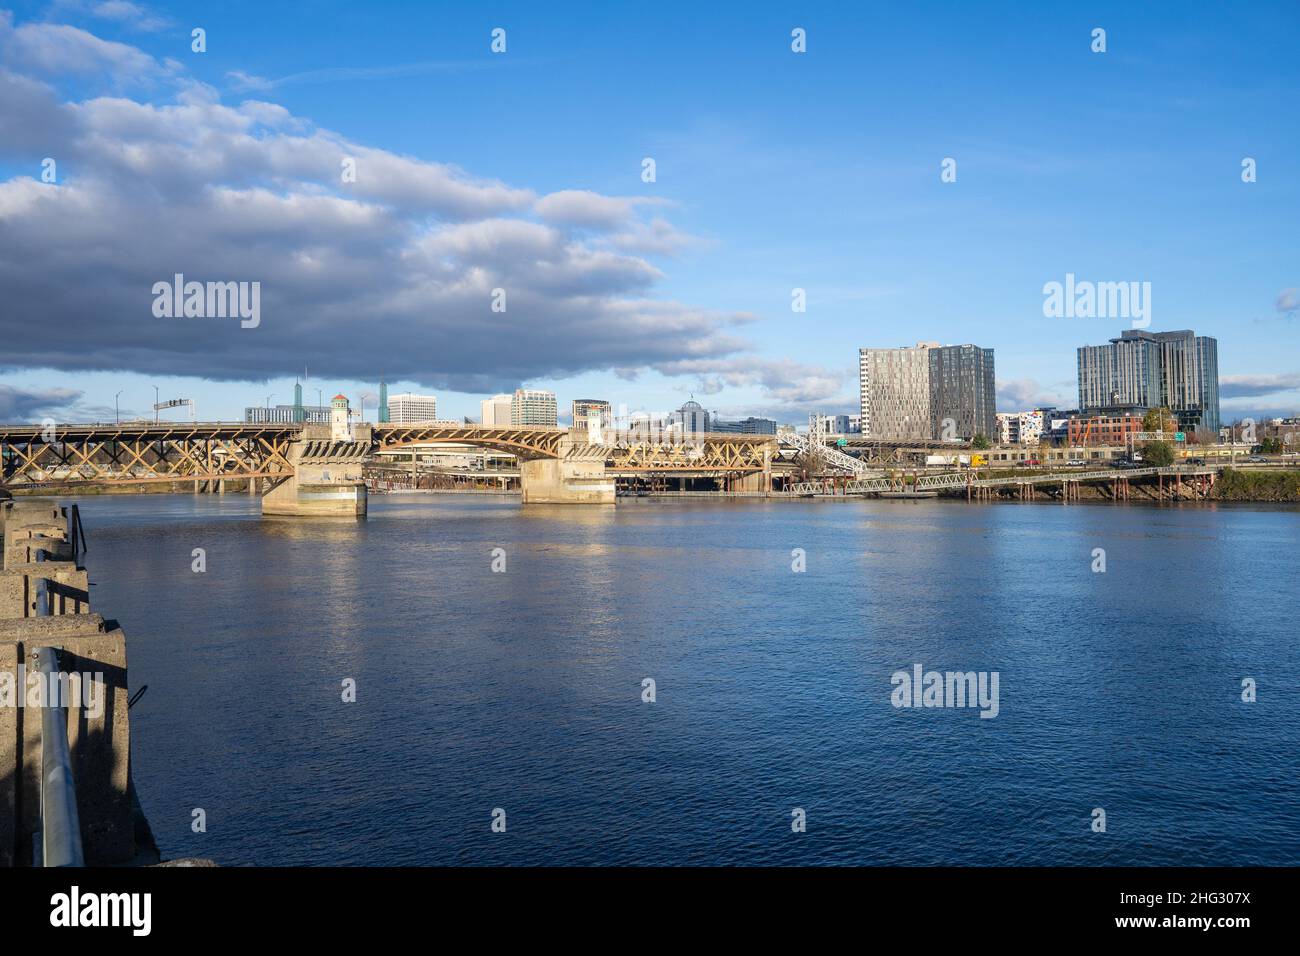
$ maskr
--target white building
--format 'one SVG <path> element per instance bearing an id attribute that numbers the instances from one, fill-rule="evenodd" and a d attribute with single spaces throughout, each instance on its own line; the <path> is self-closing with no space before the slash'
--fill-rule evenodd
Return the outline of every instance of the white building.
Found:
<path id="1" fill-rule="evenodd" d="M 556 395 L 549 391 L 529 389 L 517 389 L 512 397 L 509 424 L 517 426 L 537 425 L 546 426 L 555 426 L 559 423 Z"/>
<path id="2" fill-rule="evenodd" d="M 1038 445 L 1044 430 L 1044 413 L 1040 410 L 1031 412 L 997 413 L 998 437 L 999 444 Z"/>
<path id="3" fill-rule="evenodd" d="M 481 401 L 481 423 L 486 426 L 507 426 L 511 424 L 512 395 L 507 394 L 498 394 Z"/>
<path id="4" fill-rule="evenodd" d="M 422 396 L 409 393 L 388 396 L 389 422 L 406 424 L 431 422 L 437 420 L 437 401 L 435 396 Z"/>

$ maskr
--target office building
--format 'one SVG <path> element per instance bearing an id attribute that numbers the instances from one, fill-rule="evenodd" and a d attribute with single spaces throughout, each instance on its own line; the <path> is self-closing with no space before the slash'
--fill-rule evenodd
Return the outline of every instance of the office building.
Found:
<path id="1" fill-rule="evenodd" d="M 516 389 L 511 401 L 510 424 L 514 426 L 556 426 L 558 422 L 557 400 L 554 392 L 532 389 Z"/>
<path id="2" fill-rule="evenodd" d="M 409 393 L 388 396 L 387 413 L 387 421 L 394 423 L 404 424 L 433 422 L 437 420 L 437 401 L 435 396 L 422 396 Z"/>
<path id="3" fill-rule="evenodd" d="M 270 407 L 260 406 L 245 407 L 244 422 L 248 424 L 290 424 L 304 422 L 310 424 L 328 424 L 330 420 L 330 408 L 326 406 L 275 405 Z"/>
<path id="4" fill-rule="evenodd" d="M 488 426 L 507 426 L 511 424 L 512 395 L 506 394 L 499 394 L 481 401 L 481 424 Z"/>
<path id="5" fill-rule="evenodd" d="M 710 420 L 710 429 L 713 433 L 736 434 L 750 434 L 777 435 L 777 423 L 773 420 L 764 418 L 750 417 L 734 422 L 723 421 L 714 416 Z"/>
<path id="6" fill-rule="evenodd" d="M 670 418 L 672 423 L 685 433 L 705 433 L 710 431 L 710 417 L 708 412 L 697 402 L 692 399 L 671 414 Z"/>

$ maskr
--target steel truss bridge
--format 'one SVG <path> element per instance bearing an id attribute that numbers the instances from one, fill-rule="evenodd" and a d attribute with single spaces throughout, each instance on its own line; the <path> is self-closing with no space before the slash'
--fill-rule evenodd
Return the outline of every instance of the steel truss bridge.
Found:
<path id="1" fill-rule="evenodd" d="M 293 474 L 295 468 L 289 457 L 290 447 L 299 435 L 298 426 L 219 424 L 167 423 L 160 424 L 98 425 L 0 426 L 0 487 L 27 488 L 64 485 L 157 483 L 186 480 L 256 479 L 280 480 Z"/>
<path id="2" fill-rule="evenodd" d="M 131 423 L 74 425 L 0 425 L 0 488 L 32 488 L 92 484 L 129 484 L 236 479 L 264 479 L 272 485 L 293 475 L 298 461 L 323 462 L 372 456 L 378 451 L 412 445 L 437 443 L 470 445 L 504 451 L 525 460 L 576 458 L 604 461 L 609 471 L 633 473 L 747 473 L 768 471 L 779 458 L 779 445 L 775 436 L 720 434 L 646 436 L 633 432 L 606 432 L 600 445 L 577 442 L 565 428 L 419 424 L 382 424 L 369 427 L 370 439 L 331 443 L 323 426 L 210 423 Z"/>

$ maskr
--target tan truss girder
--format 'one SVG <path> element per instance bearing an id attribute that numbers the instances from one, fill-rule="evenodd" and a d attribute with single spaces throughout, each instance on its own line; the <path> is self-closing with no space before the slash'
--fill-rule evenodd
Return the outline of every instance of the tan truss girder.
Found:
<path id="1" fill-rule="evenodd" d="M 289 445 L 297 438 L 297 426 L 163 424 L 139 425 L 0 426 L 0 485 L 11 487 L 56 486 L 86 483 L 127 484 L 231 478 L 282 478 L 294 473 L 289 458 Z"/>

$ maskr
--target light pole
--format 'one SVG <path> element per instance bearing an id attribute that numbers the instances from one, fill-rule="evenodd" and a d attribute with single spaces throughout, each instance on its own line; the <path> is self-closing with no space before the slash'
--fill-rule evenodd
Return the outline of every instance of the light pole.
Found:
<path id="1" fill-rule="evenodd" d="M 123 391 L 118 391 L 115 396 L 115 422 L 120 425 L 120 421 L 119 398 Z"/>
<path id="2" fill-rule="evenodd" d="M 154 405 L 155 413 L 155 423 L 159 423 L 159 406 L 160 402 L 159 393 L 159 388 L 155 386 L 155 401 Z"/>
<path id="3" fill-rule="evenodd" d="M 318 402 L 317 411 L 318 417 L 321 413 L 322 409 L 322 389 L 318 388 Z"/>

